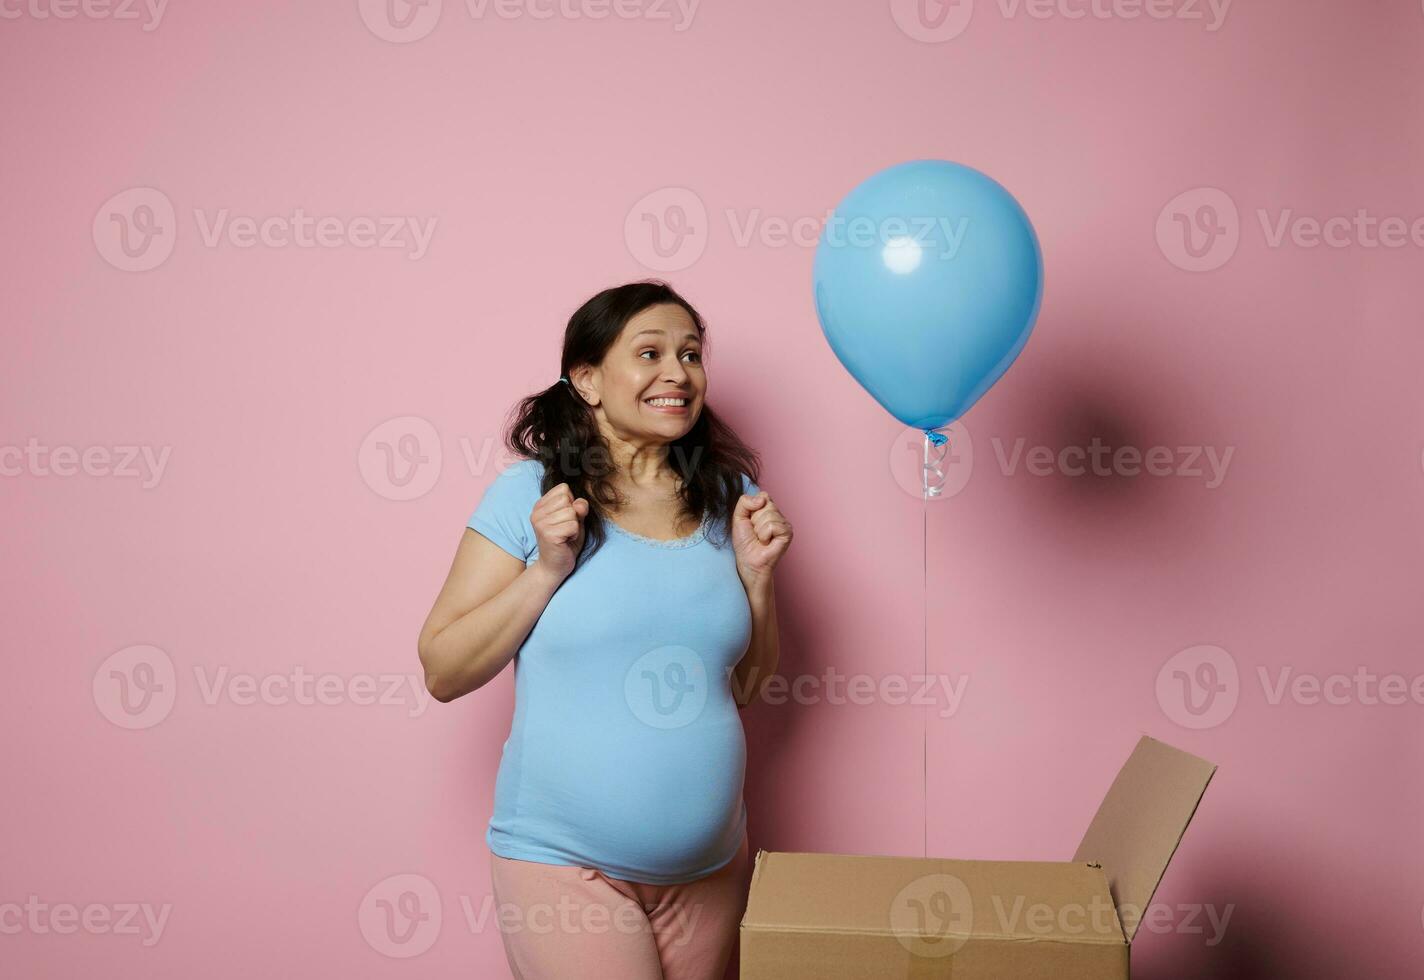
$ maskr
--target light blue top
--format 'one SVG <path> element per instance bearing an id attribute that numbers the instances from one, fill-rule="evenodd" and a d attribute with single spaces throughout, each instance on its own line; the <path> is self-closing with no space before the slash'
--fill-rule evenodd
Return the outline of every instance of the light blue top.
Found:
<path id="1" fill-rule="evenodd" d="M 608 536 L 601 548 L 563 581 L 514 657 L 515 704 L 510 735 L 504 744 L 486 842 L 494 854 L 513 859 L 597 868 L 612 877 L 653 884 L 682 883 L 712 873 L 736 856 L 745 827 L 745 740 L 729 674 L 750 646 L 751 614 L 730 543 L 714 543 L 707 520 L 689 537 L 668 541 L 643 537 L 605 519 Z M 541 495 L 542 462 L 520 459 L 488 486 L 467 525 L 528 565 L 539 557 L 529 513 Z M 746 493 L 759 490 L 744 473 Z"/>

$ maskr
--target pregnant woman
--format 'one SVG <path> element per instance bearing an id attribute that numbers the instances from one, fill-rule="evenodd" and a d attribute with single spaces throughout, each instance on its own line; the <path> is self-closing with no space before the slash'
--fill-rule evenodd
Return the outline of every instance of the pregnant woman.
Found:
<path id="1" fill-rule="evenodd" d="M 743 787 L 746 748 L 739 712 L 776 670 L 779 651 L 772 575 L 792 539 L 791 525 L 757 484 L 757 458 L 709 408 L 703 319 L 665 283 L 648 280 L 605 290 L 586 302 L 567 323 L 558 381 L 521 402 L 506 439 L 518 460 L 490 483 L 469 521 L 449 574 L 420 634 L 419 651 L 428 689 L 444 703 L 481 688 L 513 660 L 515 701 L 511 732 L 503 747 L 488 832 L 493 890 L 509 966 L 517 980 L 715 980 L 722 977 L 746 902 L 748 855 Z"/>

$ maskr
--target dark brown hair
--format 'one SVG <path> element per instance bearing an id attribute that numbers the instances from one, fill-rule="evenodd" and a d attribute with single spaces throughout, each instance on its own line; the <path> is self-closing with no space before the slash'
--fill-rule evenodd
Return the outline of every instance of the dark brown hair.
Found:
<path id="1" fill-rule="evenodd" d="M 582 561 L 597 551 L 606 538 L 606 509 L 624 503 L 609 479 L 613 458 L 590 407 L 570 383 L 558 380 L 544 390 L 522 398 L 512 411 L 505 442 L 515 456 L 539 460 L 545 465 L 541 494 L 566 481 L 575 496 L 589 500 Z M 683 481 L 680 493 L 685 517 L 710 518 L 709 527 L 729 541 L 732 511 L 743 492 L 742 473 L 760 483 L 759 458 L 705 402 L 690 432 L 668 445 L 668 463 Z M 632 317 L 651 306 L 670 303 L 682 307 L 692 319 L 706 354 L 707 327 L 699 313 L 665 281 L 648 279 L 606 289 L 591 297 L 571 315 L 565 331 L 560 362 L 561 376 L 581 365 L 599 365 Z"/>

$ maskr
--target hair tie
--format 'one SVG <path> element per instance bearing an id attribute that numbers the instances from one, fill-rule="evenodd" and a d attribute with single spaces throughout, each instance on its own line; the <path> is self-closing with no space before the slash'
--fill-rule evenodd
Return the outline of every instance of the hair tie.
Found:
<path id="1" fill-rule="evenodd" d="M 565 376 L 561 376 L 558 380 L 566 384 L 570 384 L 569 379 Z"/>

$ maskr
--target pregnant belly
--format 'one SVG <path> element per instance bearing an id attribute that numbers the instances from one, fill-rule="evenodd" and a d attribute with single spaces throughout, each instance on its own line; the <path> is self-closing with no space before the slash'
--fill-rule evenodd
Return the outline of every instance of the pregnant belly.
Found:
<path id="1" fill-rule="evenodd" d="M 571 724 L 563 727 L 559 744 L 544 744 L 539 763 L 526 768 L 526 776 L 542 786 L 536 796 L 557 802 L 556 819 L 567 836 L 610 865 L 672 876 L 702 869 L 736 845 L 733 836 L 740 820 L 745 767 L 745 741 L 740 718 L 732 701 L 709 703 L 694 722 L 666 729 L 646 725 Z"/>

